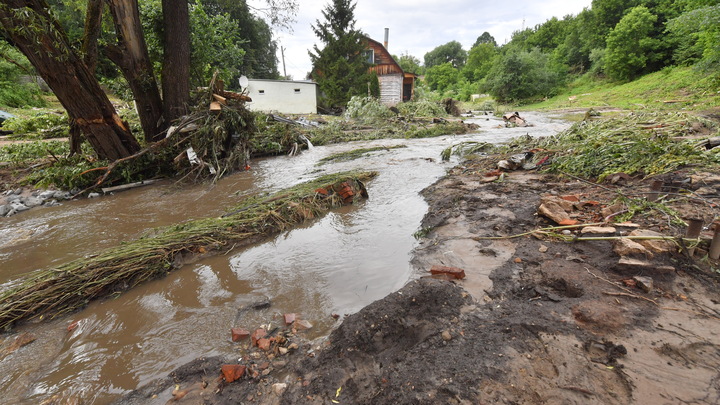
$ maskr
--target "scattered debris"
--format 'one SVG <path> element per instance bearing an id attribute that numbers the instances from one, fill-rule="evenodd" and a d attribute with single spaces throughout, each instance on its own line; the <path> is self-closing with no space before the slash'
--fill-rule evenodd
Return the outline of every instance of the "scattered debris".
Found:
<path id="1" fill-rule="evenodd" d="M 519 112 L 514 112 L 510 113 L 505 113 L 502 117 L 506 124 L 506 127 L 524 127 L 529 126 L 525 119 L 521 118 Z"/>
<path id="2" fill-rule="evenodd" d="M 466 276 L 464 270 L 460 268 L 444 266 L 440 265 L 435 265 L 430 268 L 430 273 L 434 275 L 447 275 L 453 278 L 458 279 L 464 279 Z"/>

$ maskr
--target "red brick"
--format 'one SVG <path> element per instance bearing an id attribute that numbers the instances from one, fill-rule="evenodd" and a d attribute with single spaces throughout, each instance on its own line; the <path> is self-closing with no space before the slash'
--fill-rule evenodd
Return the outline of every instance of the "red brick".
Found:
<path id="1" fill-rule="evenodd" d="M 457 279 L 461 279 L 465 278 L 465 273 L 463 269 L 452 267 L 438 265 L 434 265 L 430 270 L 431 274 L 435 275 L 440 274 L 446 274 L 451 276 Z"/>
<path id="2" fill-rule="evenodd" d="M 259 339 L 264 338 L 267 334 L 267 332 L 263 329 L 257 329 L 252 333 L 251 337 L 252 343 L 253 345 L 257 345 Z"/>
<path id="3" fill-rule="evenodd" d="M 231 329 L 232 341 L 235 341 L 233 342 L 246 338 L 250 336 L 250 332 L 244 329 L 238 328 L 233 328 Z"/>
<path id="4" fill-rule="evenodd" d="M 270 339 L 264 338 L 262 338 L 257 341 L 257 346 L 262 350 L 266 351 L 270 350 L 270 346 L 271 342 Z"/>
<path id="5" fill-rule="evenodd" d="M 567 226 L 576 225 L 580 223 L 581 222 L 576 220 L 570 219 L 563 219 L 565 220 L 561 220 L 558 224 L 561 226 Z"/>
<path id="6" fill-rule="evenodd" d="M 576 195 L 563 195 L 565 196 L 561 196 L 560 198 L 566 201 L 575 202 L 579 202 L 580 200 L 580 198 Z"/>
<path id="7" fill-rule="evenodd" d="M 284 314 L 284 321 L 286 325 L 289 325 L 296 321 L 296 314 L 292 313 L 286 313 L 288 314 Z"/>
<path id="8" fill-rule="evenodd" d="M 246 366 L 240 365 L 223 365 L 221 368 L 222 374 L 226 382 L 230 383 L 239 379 L 244 375 L 246 370 Z"/>

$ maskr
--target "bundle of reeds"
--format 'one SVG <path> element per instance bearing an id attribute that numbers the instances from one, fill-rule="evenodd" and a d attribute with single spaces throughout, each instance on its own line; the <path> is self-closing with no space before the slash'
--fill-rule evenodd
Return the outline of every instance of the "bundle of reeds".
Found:
<path id="1" fill-rule="evenodd" d="M 192 256 L 224 252 L 253 243 L 281 232 L 292 226 L 325 214 L 329 209 L 352 203 L 357 196 L 368 197 L 363 182 L 375 177 L 376 172 L 345 172 L 325 176 L 268 196 L 257 196 L 249 198 L 229 213 L 218 218 L 201 219 L 173 226 L 156 229 L 143 237 L 87 258 L 79 259 L 55 268 L 36 271 L 0 293 L 0 329 L 7 330 L 20 321 L 38 317 L 50 318 L 80 309 L 94 299 L 116 295 L 145 281 L 162 277 L 172 270 L 181 266 L 184 260 Z"/>

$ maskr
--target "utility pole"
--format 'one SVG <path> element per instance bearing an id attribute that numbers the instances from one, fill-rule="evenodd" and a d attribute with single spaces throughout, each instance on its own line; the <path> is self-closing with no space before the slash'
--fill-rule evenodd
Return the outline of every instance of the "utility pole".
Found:
<path id="1" fill-rule="evenodd" d="M 284 48 L 285 47 L 281 46 L 281 52 L 283 67 L 283 73 L 286 80 L 287 78 L 286 67 L 285 63 L 284 52 Z"/>

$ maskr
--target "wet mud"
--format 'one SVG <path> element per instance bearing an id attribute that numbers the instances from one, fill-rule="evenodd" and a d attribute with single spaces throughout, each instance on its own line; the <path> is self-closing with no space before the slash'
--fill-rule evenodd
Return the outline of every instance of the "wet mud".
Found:
<path id="1" fill-rule="evenodd" d="M 512 172 L 501 182 L 483 183 L 481 174 L 488 161 L 476 161 L 458 167 L 422 193 L 430 207 L 422 223 L 424 236 L 412 257 L 418 276 L 399 290 L 344 318 L 326 339 L 307 340 L 298 332 L 298 349 L 279 356 L 252 349 L 245 357 L 200 359 L 116 402 L 120 404 L 158 403 L 369 404 L 387 403 L 508 404 L 610 404 L 683 403 L 714 404 L 720 400 L 720 280 L 699 254 L 691 260 L 678 250 L 668 249 L 653 254 L 644 266 L 623 265 L 610 240 L 566 242 L 547 237 L 527 235 L 514 238 L 488 240 L 483 237 L 513 236 L 554 224 L 536 214 L 542 195 L 581 195 L 610 205 L 616 192 L 591 184 L 530 172 Z M 270 371 L 226 384 L 220 376 L 220 365 L 230 363 L 251 364 L 268 361 Z M 454 282 L 430 278 L 427 270 L 433 265 L 463 267 L 467 278 Z M 661 232 L 670 232 L 662 219 L 641 216 L 633 219 L 640 227 Z M 685 213 L 713 218 L 713 207 L 703 204 L 680 207 Z M 203 387 L 196 396 L 176 401 L 170 391 L 187 387 Z M 628 281 L 637 276 L 652 278 L 653 287 L 647 291 Z M 649 181 L 635 180 L 628 187 L 649 188 Z M 707 187 L 719 186 L 708 179 Z"/>

